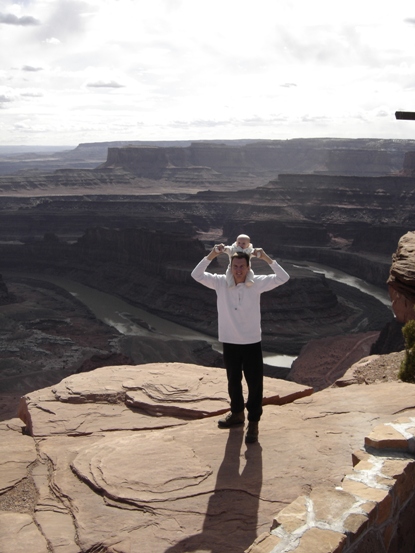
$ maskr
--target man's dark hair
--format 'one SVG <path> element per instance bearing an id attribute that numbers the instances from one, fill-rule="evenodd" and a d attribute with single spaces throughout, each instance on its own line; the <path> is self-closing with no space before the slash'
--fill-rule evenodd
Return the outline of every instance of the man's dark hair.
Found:
<path id="1" fill-rule="evenodd" d="M 235 252 L 231 257 L 231 267 L 233 259 L 245 259 L 248 267 L 250 266 L 250 257 L 247 253 L 243 252 Z"/>

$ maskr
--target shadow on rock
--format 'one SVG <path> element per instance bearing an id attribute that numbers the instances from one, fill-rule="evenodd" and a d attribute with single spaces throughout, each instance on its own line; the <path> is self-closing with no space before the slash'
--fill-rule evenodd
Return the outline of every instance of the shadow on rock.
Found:
<path id="1" fill-rule="evenodd" d="M 225 553 L 231 549 L 234 553 L 241 553 L 249 547 L 257 537 L 257 531 L 259 500 L 262 486 L 262 449 L 259 443 L 250 445 L 244 455 L 246 462 L 241 473 L 241 449 L 244 434 L 243 427 L 230 429 L 225 450 L 225 454 L 218 473 L 214 492 L 209 501 L 201 533 L 189 537 L 168 548 L 164 553 L 182 553 L 202 551 L 212 553 Z"/>

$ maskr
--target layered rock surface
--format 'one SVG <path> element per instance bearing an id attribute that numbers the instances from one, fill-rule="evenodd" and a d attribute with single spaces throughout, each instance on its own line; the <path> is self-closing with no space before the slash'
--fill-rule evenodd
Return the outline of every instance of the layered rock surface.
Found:
<path id="1" fill-rule="evenodd" d="M 280 172 L 308 172 L 317 170 L 348 174 L 352 170 L 354 174 L 386 174 L 401 170 L 405 153 L 414 148 L 414 140 L 312 138 L 308 139 L 276 140 L 233 140 L 194 142 L 188 141 L 117 141 L 79 144 L 75 149 L 63 151 L 35 152 L 20 151 L 13 153 L 11 148 L 0 156 L 0 174 L 9 174 L 21 172 L 36 169 L 51 171 L 61 168 L 82 169 L 95 167 L 107 159 L 107 164 L 127 164 L 153 174 L 168 169 L 194 169 L 193 176 L 197 175 L 197 169 L 204 168 L 215 171 L 225 168 L 228 171 L 236 166 L 236 173 L 240 175 L 246 168 L 253 172 L 271 168 Z M 151 157 L 151 168 L 147 165 Z"/>
<path id="2" fill-rule="evenodd" d="M 181 364 L 157 364 L 153 365 L 107 367 L 65 379 L 59 384 L 25 396 L 20 407 L 21 424 L 15 419 L 1 424 L 0 517 L 2 551 L 58 551 L 75 552 L 96 550 L 123 553 L 139 551 L 144 553 L 206 551 L 242 553 L 261 535 L 270 531 L 273 520 L 284 507 L 315 489 L 313 499 L 320 497 L 319 489 L 337 487 L 352 467 L 352 452 L 364 447 L 364 440 L 377 425 L 390 422 L 398 411 L 414 417 L 413 385 L 395 382 L 369 386 L 353 385 L 343 388 L 332 388 L 310 395 L 311 388 L 284 381 L 265 379 L 265 400 L 259 443 L 247 446 L 243 442 L 243 429 L 221 430 L 217 428 L 219 413 L 227 409 L 226 378 L 224 370 Z M 31 504 L 23 506 L 18 500 L 18 487 L 30 481 L 38 492 L 31 494 Z M 20 433 L 23 423 L 30 436 Z"/>
<path id="3" fill-rule="evenodd" d="M 237 142 L 194 142 L 188 146 L 176 147 L 172 145 L 165 147 L 133 146 L 108 148 L 108 156 L 104 167 L 121 167 L 139 176 L 162 178 L 167 174 L 174 178 L 175 173 L 181 170 L 196 171 L 202 168 L 214 173 L 238 175 L 242 177 L 246 174 L 265 174 L 269 172 L 304 172 L 325 171 L 340 174 L 369 175 L 388 174 L 401 169 L 403 164 L 402 153 L 411 147 L 412 141 L 326 139 L 305 139 L 257 141 L 248 141 L 244 145 Z"/>

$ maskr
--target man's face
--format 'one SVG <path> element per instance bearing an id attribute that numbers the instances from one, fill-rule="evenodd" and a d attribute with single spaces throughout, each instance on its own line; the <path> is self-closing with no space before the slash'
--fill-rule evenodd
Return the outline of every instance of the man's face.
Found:
<path id="1" fill-rule="evenodd" d="M 250 268 L 247 263 L 246 259 L 233 258 L 232 261 L 231 270 L 236 284 L 245 282 L 246 277 Z"/>

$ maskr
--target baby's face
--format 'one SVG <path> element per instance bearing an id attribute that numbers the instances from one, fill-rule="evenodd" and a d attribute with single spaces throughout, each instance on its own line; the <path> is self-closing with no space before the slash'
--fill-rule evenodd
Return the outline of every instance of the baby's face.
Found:
<path id="1" fill-rule="evenodd" d="M 248 248 L 249 244 L 249 239 L 242 237 L 238 237 L 237 240 L 237 246 L 243 248 L 241 249 L 245 249 Z"/>

